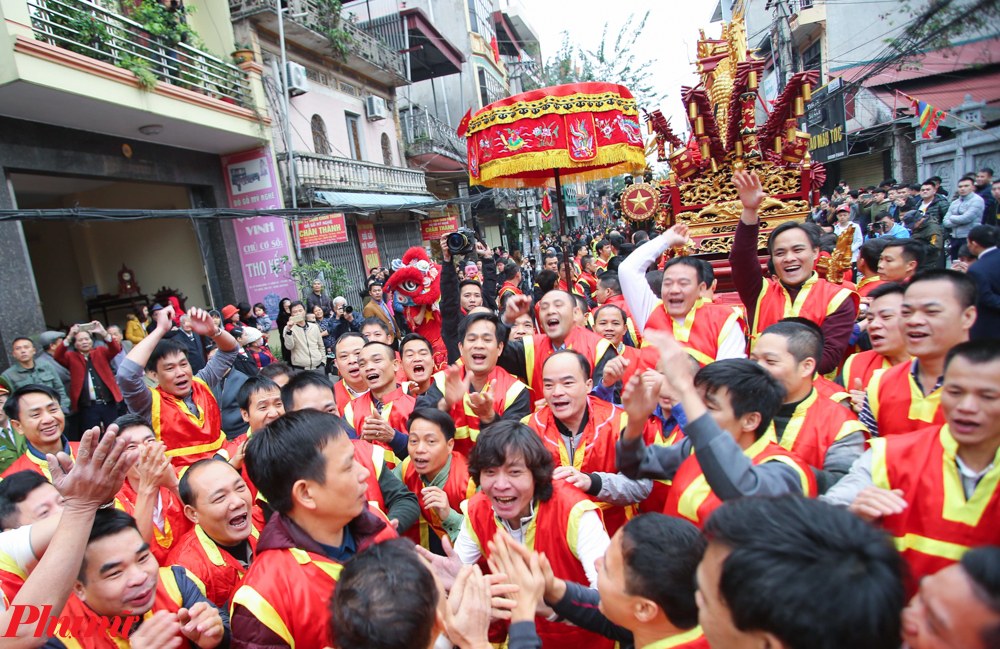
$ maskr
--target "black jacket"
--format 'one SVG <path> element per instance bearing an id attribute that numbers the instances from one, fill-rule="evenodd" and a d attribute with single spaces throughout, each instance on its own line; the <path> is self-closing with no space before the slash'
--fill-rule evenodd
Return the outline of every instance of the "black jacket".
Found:
<path id="1" fill-rule="evenodd" d="M 1000 251 L 992 250 L 970 266 L 967 274 L 975 280 L 978 288 L 977 306 L 977 317 L 970 333 L 971 339 L 994 338 L 1000 335 L 1000 292 Z"/>

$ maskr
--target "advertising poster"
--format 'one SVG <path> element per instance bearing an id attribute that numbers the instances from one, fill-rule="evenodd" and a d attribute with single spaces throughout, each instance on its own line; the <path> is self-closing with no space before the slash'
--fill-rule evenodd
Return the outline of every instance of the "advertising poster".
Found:
<path id="1" fill-rule="evenodd" d="M 252 304 L 263 303 L 272 319 L 277 317 L 279 300 L 285 296 L 295 298 L 298 292 L 295 282 L 287 276 L 289 263 L 279 261 L 282 256 L 294 257 L 284 220 L 278 217 L 249 217 L 232 220 L 238 246 L 242 272 L 247 291 L 247 300 Z M 271 155 L 268 147 L 262 147 L 221 157 L 224 177 L 227 181 L 227 193 L 230 207 L 238 209 L 281 209 L 280 187 Z"/>
<path id="2" fill-rule="evenodd" d="M 458 229 L 458 216 L 445 216 L 431 219 L 426 219 L 420 222 L 421 234 L 422 241 L 434 241 L 439 240 L 442 235 L 450 233 Z"/>
<path id="3" fill-rule="evenodd" d="M 367 221 L 357 221 L 357 228 L 362 256 L 364 260 L 366 274 L 370 274 L 371 269 L 381 267 L 380 257 L 374 233 L 373 222 Z"/>
<path id="4" fill-rule="evenodd" d="M 299 220 L 297 223 L 300 247 L 304 249 L 324 245 L 340 243 L 346 243 L 348 239 L 345 218 L 343 213 L 333 213 L 325 215 Z"/>

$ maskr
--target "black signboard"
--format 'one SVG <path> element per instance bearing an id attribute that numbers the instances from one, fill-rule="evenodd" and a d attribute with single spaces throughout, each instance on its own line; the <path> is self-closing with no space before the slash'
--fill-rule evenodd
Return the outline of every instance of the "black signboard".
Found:
<path id="1" fill-rule="evenodd" d="M 811 157 L 814 162 L 825 162 L 847 157 L 848 147 L 842 79 L 838 78 L 813 92 L 812 97 L 807 106 L 807 129 L 810 136 L 809 148 Z"/>

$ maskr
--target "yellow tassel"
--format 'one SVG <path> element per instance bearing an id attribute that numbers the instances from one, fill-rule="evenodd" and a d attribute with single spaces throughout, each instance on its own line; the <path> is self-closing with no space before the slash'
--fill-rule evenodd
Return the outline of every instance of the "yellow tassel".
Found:
<path id="1" fill-rule="evenodd" d="M 599 147 L 596 158 L 583 162 L 576 162 L 571 159 L 567 150 L 559 149 L 524 153 L 480 164 L 480 179 L 470 178 L 470 183 L 496 187 L 541 187 L 554 185 L 554 178 L 510 178 L 521 173 L 548 170 L 560 169 L 563 183 L 580 182 L 605 178 L 622 173 L 640 173 L 646 167 L 646 160 L 642 150 L 624 143 Z M 622 168 L 613 174 L 603 167 L 613 164 L 615 169 Z"/>
<path id="2" fill-rule="evenodd" d="M 513 123 L 529 117 L 535 119 L 550 115 L 561 115 L 583 113 L 601 113 L 618 109 L 624 116 L 639 116 L 635 100 L 623 98 L 617 93 L 610 92 L 593 95 L 580 93 L 558 97 L 551 96 L 529 102 L 519 102 L 506 106 L 497 107 L 476 114 L 471 120 L 467 130 L 467 135 L 471 135 L 491 126 Z"/>

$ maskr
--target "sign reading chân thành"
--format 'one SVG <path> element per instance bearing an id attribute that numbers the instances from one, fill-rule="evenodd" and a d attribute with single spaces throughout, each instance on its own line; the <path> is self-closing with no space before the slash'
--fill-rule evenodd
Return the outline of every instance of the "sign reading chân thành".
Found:
<path id="1" fill-rule="evenodd" d="M 324 245 L 340 243 L 346 243 L 348 239 L 345 218 L 343 213 L 334 213 L 301 220 L 297 222 L 300 246 L 304 249 Z"/>
<path id="2" fill-rule="evenodd" d="M 422 241 L 436 241 L 443 235 L 447 234 L 454 231 L 458 228 L 458 216 L 446 216 L 423 220 L 420 223 Z"/>

